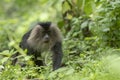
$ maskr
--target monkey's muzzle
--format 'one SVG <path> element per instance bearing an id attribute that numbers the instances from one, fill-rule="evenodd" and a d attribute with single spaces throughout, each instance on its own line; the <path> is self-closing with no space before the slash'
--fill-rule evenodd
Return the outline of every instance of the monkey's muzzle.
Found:
<path id="1" fill-rule="evenodd" d="M 48 40 L 44 40 L 44 43 L 49 43 L 49 38 Z"/>
<path id="2" fill-rule="evenodd" d="M 49 36 L 46 34 L 44 37 L 44 43 L 48 43 L 49 41 Z"/>

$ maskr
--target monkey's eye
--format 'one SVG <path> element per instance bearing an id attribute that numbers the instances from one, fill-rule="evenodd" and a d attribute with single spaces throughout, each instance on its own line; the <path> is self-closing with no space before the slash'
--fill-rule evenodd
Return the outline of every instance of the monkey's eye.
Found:
<path id="1" fill-rule="evenodd" d="M 48 30 L 46 31 L 42 31 L 42 33 L 50 33 L 52 32 Z"/>
<path id="2" fill-rule="evenodd" d="M 48 34 L 52 33 L 50 32 L 52 31 L 47 31 Z"/>
<path id="3" fill-rule="evenodd" d="M 42 31 L 43 36 L 45 33 L 46 35 L 46 31 Z"/>

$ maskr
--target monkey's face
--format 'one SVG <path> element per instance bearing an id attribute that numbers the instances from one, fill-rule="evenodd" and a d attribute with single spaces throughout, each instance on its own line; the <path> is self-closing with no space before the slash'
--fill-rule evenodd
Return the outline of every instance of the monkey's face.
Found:
<path id="1" fill-rule="evenodd" d="M 49 43 L 50 41 L 50 31 L 48 30 L 44 30 L 42 33 L 42 41 L 45 43 Z"/>

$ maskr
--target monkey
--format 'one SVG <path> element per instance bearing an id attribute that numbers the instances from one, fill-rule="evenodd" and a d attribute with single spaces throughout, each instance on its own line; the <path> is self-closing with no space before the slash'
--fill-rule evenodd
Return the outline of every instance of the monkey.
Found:
<path id="1" fill-rule="evenodd" d="M 43 66 L 44 65 L 42 60 L 37 59 L 40 57 L 41 57 L 41 53 L 47 50 L 48 51 L 52 52 L 53 53 L 52 56 L 52 64 L 53 70 L 55 70 L 59 68 L 60 68 L 62 60 L 63 55 L 62 46 L 62 39 L 63 37 L 61 32 L 57 25 L 51 22 L 39 22 L 38 24 L 26 33 L 23 36 L 19 46 L 24 50 L 28 49 L 27 50 L 27 55 L 32 55 L 33 57 L 33 63 L 34 61 L 35 65 L 39 66 Z M 12 63 L 14 63 L 18 60 L 14 59 L 17 60 Z"/>

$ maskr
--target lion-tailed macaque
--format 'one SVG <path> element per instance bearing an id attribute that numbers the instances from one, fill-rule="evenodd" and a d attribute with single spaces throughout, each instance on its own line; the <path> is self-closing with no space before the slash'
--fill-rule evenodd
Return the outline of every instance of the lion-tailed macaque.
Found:
<path id="1" fill-rule="evenodd" d="M 38 59 L 38 57 L 40 57 L 42 52 L 48 50 L 50 50 L 53 54 L 53 70 L 55 70 L 59 68 L 60 68 L 63 54 L 62 49 L 62 35 L 58 27 L 56 27 L 58 26 L 50 22 L 46 22 L 44 23 L 39 23 L 32 29 L 26 33 L 24 35 L 21 42 L 20 43 L 20 48 L 24 49 L 23 50 L 27 49 L 27 53 L 28 55 L 32 55 L 34 56 L 33 60 L 36 65 L 41 66 L 43 65 L 43 61 Z"/>

